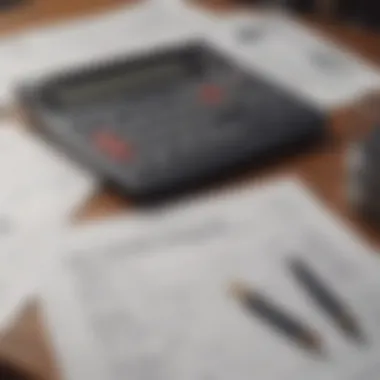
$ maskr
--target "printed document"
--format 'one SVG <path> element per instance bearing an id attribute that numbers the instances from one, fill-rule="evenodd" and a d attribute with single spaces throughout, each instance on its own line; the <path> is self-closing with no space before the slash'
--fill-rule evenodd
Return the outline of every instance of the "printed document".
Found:
<path id="1" fill-rule="evenodd" d="M 141 217 L 135 221 L 119 221 L 110 225 L 99 225 L 76 230 L 53 246 L 63 260 L 41 293 L 47 324 L 50 330 L 63 378 L 70 380 L 89 378 L 97 380 L 116 379 L 176 379 L 193 380 L 197 379 L 240 380 L 251 378 L 266 380 L 343 379 L 377 379 L 380 344 L 380 330 L 378 320 L 380 313 L 380 264 L 371 249 L 359 241 L 342 222 L 333 216 L 299 183 L 285 180 L 203 201 Z M 254 315 L 247 315 L 230 292 L 231 283 L 242 281 L 253 291 L 267 295 L 284 310 L 296 316 L 319 334 L 324 350 L 323 357 L 310 353 Z M 291 277 L 287 262 L 294 257 L 303 258 L 353 312 L 368 340 L 363 344 L 349 340 L 321 310 L 307 298 L 304 291 Z"/>
<path id="2" fill-rule="evenodd" d="M 261 74 L 273 82 L 286 88 L 303 99 L 319 107 L 330 109 L 349 104 L 367 93 L 380 90 L 380 72 L 378 67 L 368 62 L 337 41 L 333 42 L 330 38 L 303 24 L 285 13 L 232 15 L 220 21 L 213 30 L 210 38 L 213 43 L 227 52 L 248 70 Z"/>

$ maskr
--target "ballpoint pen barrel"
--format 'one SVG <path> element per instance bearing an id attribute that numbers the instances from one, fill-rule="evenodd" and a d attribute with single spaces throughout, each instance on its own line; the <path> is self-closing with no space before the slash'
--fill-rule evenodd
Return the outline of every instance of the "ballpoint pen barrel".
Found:
<path id="1" fill-rule="evenodd" d="M 364 340 L 363 335 L 357 322 L 348 309 L 330 289 L 318 277 L 302 260 L 295 259 L 290 262 L 290 268 L 297 281 L 313 300 L 318 304 L 321 309 L 325 311 L 346 334 L 359 340 Z"/>
<path id="2" fill-rule="evenodd" d="M 313 332 L 310 328 L 292 316 L 285 312 L 265 298 L 257 293 L 240 285 L 234 285 L 234 293 L 249 313 L 255 315 L 281 333 L 308 350 L 317 353 L 322 353 L 322 347 L 321 342 L 317 334 Z"/>

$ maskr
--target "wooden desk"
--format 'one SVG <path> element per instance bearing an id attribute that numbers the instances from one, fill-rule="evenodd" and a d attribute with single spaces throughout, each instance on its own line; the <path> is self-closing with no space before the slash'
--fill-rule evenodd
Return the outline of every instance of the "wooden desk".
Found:
<path id="1" fill-rule="evenodd" d="M 324 146 L 316 148 L 307 154 L 289 159 L 259 172 L 255 171 L 233 182 L 227 181 L 226 186 L 239 185 L 243 182 L 252 182 L 262 180 L 272 176 L 294 173 L 301 177 L 331 208 L 355 224 L 358 229 L 369 239 L 374 242 L 380 242 L 380 232 L 372 230 L 362 222 L 358 221 L 347 206 L 344 195 L 345 181 L 343 157 L 347 142 L 347 129 L 352 118 L 353 110 L 347 109 L 337 111 L 332 117 L 332 137 Z M 15 368 L 26 370 L 28 375 L 51 380 L 60 379 L 59 372 L 56 367 L 51 346 L 39 311 L 38 302 L 27 306 L 19 321 L 15 325 L 5 336 L 0 343 L 0 357 L 5 364 L 9 363 Z M 7 34 L 21 29 L 26 26 L 49 23 L 59 19 L 77 16 L 85 13 L 96 12 L 118 5 L 119 0 L 35 0 L 33 4 L 27 4 L 24 8 L 0 15 L 0 33 Z M 367 57 L 380 63 L 380 36 L 315 20 L 308 20 L 313 24 L 350 45 Z M 119 211 L 129 207 L 127 202 L 105 191 L 89 203 L 83 215 L 92 218 Z M 0 372 L 5 380 L 9 374 L 5 367 Z"/>

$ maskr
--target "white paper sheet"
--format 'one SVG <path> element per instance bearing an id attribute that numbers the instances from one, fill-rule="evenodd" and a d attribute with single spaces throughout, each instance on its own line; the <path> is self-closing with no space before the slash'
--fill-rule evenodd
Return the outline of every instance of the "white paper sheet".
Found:
<path id="1" fill-rule="evenodd" d="M 181 42 L 198 37 L 202 30 L 202 23 L 194 21 L 189 13 L 177 11 L 169 12 L 159 1 L 146 1 L 134 7 L 130 6 L 106 13 L 102 15 L 92 16 L 70 22 L 59 23 L 55 26 L 38 29 L 33 29 L 8 39 L 0 39 L 0 104 L 8 104 L 14 100 L 14 91 L 21 82 L 38 78 L 39 76 L 75 67 L 82 64 L 91 64 L 98 60 L 109 60 L 117 56 L 149 49 L 161 44 L 171 44 Z"/>
<path id="2" fill-rule="evenodd" d="M 23 308 L 33 299 L 39 289 L 41 284 L 50 274 L 52 269 L 57 261 L 57 257 L 52 257 L 52 251 L 47 250 L 45 244 L 46 239 L 40 238 L 44 234 L 51 239 L 57 234 L 59 230 L 45 225 L 43 231 L 40 224 L 34 226 L 29 226 L 27 229 L 17 225 L 12 225 L 9 229 L 1 231 L 0 238 L 0 335 L 17 321 Z"/>
<path id="3" fill-rule="evenodd" d="M 40 30 L 32 35 L 36 45 L 35 51 L 39 61 L 45 62 L 39 72 L 53 71 L 83 63 L 90 63 L 94 60 L 105 59 L 111 59 L 115 56 L 130 54 L 141 49 L 147 49 L 166 42 L 177 42 L 201 33 L 201 26 L 192 23 L 192 18 L 185 13 L 177 12 L 170 12 L 157 1 L 146 1 L 134 7 L 127 7 L 103 16 L 93 17 L 83 21 L 68 24 L 64 23 L 48 30 Z M 51 55 L 55 56 L 49 59 Z"/>
<path id="4" fill-rule="evenodd" d="M 376 367 L 380 344 L 380 329 L 377 322 L 380 311 L 379 260 L 300 186 L 290 180 L 189 206 L 185 208 L 143 217 L 137 222 L 126 221 L 102 231 L 105 225 L 78 230 L 61 241 L 59 251 L 64 257 L 62 264 L 52 276 L 54 280 L 41 293 L 47 320 L 65 380 L 88 378 L 97 380 L 110 379 L 236 379 L 259 378 L 263 380 L 307 379 L 363 379 L 378 379 L 368 373 Z M 229 285 L 236 279 L 242 280 L 254 289 L 262 291 L 318 331 L 323 339 L 326 357 L 320 358 L 309 354 L 258 320 L 244 315 L 228 292 Z M 286 260 L 295 255 L 303 257 L 347 303 L 354 311 L 369 340 L 369 345 L 363 348 L 348 340 L 315 305 L 309 302 L 304 293 L 292 280 L 286 268 Z"/>
<path id="5" fill-rule="evenodd" d="M 13 122 L 1 121 L 0 126 L 0 175 L 2 182 L 0 189 L 0 332 L 7 327 L 17 319 L 18 312 L 28 298 L 35 293 L 40 283 L 49 272 L 56 259 L 44 246 L 45 237 L 51 238 L 58 233 L 60 227 L 68 223 L 71 216 L 86 200 L 95 190 L 96 184 L 94 180 L 88 173 L 61 157 L 52 149 L 32 135 L 21 129 Z"/>
<path id="6" fill-rule="evenodd" d="M 294 92 L 311 103 L 327 109 L 342 106 L 354 101 L 359 97 L 369 92 L 380 88 L 380 75 L 379 69 L 348 49 L 343 44 L 335 43 L 330 39 L 322 34 L 298 22 L 290 16 L 284 13 L 271 13 L 260 15 L 238 15 L 227 17 L 221 21 L 211 34 L 211 39 L 216 45 L 229 53 L 246 68 L 260 73 L 275 82 Z"/>
<path id="7" fill-rule="evenodd" d="M 91 63 L 100 59 L 110 59 L 114 56 L 130 54 L 164 44 L 180 43 L 190 39 L 207 39 L 230 54 L 248 69 L 257 71 L 271 80 L 289 89 L 313 104 L 326 108 L 333 108 L 351 102 L 361 95 L 380 87 L 380 79 L 379 70 L 345 49 L 340 45 L 334 45 L 321 35 L 303 26 L 287 15 L 253 14 L 236 12 L 231 15 L 216 15 L 202 10 L 185 1 L 173 0 L 149 0 L 135 6 L 122 8 L 99 16 L 93 16 L 47 28 L 34 29 L 10 38 L 0 40 L 0 104 L 5 105 L 13 101 L 14 93 L 20 82 L 53 72 Z M 254 28 L 260 36 L 249 41 L 240 39 L 241 31 Z"/>
<path id="8" fill-rule="evenodd" d="M 39 225 L 43 228 L 47 226 L 57 226 L 67 223 L 72 215 L 77 211 L 94 192 L 96 188 L 96 181 L 89 173 L 64 157 L 51 147 L 28 132 L 19 128 L 16 123 L 2 121 L 0 125 L 0 176 L 2 180 L 2 185 L 0 189 L 0 219 L 4 225 L 9 225 L 25 228 Z"/>

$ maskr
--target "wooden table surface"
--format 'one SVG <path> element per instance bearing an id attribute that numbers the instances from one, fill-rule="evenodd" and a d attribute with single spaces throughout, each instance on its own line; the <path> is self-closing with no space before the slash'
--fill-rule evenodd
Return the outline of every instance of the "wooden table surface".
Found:
<path id="1" fill-rule="evenodd" d="M 337 110 L 331 117 L 331 136 L 325 144 L 311 150 L 305 154 L 290 158 L 260 170 L 254 170 L 232 180 L 226 181 L 224 186 L 239 186 L 249 183 L 266 180 L 270 177 L 285 175 L 291 173 L 297 175 L 310 186 L 313 191 L 333 209 L 349 221 L 371 242 L 380 243 L 380 228 L 378 231 L 358 218 L 348 206 L 345 197 L 345 183 L 344 156 L 349 138 L 349 131 L 353 124 L 353 117 L 357 115 L 353 106 L 347 109 Z M 20 318 L 0 342 L 0 375 L 3 379 L 34 378 L 54 380 L 62 379 L 54 359 L 54 352 L 49 341 L 48 330 L 46 332 L 37 299 L 26 306 Z M 25 0 L 25 5 L 0 14 L 0 35 L 9 35 L 31 26 L 52 24 L 58 20 L 69 19 L 92 13 L 98 13 L 108 9 L 123 5 L 121 0 Z M 371 60 L 380 63 L 380 36 L 350 27 L 335 24 L 326 20 L 307 20 L 313 25 L 337 39 L 346 43 Z M 124 210 L 133 206 L 126 200 L 122 200 L 108 190 L 104 190 L 89 202 L 81 214 L 80 218 L 97 218 Z M 210 7 L 218 8 L 214 2 Z"/>

